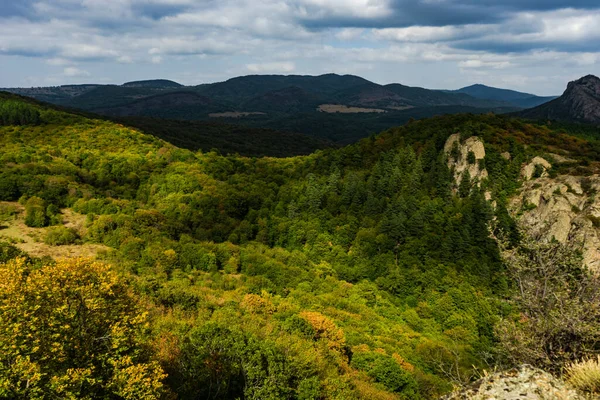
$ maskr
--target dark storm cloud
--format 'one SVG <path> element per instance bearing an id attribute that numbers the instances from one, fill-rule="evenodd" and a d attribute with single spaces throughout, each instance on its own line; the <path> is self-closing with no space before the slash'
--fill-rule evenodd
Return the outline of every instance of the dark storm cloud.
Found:
<path id="1" fill-rule="evenodd" d="M 143 17 L 149 18 L 155 20 L 159 20 L 162 18 L 179 14 L 185 12 L 190 9 L 189 5 L 168 4 L 154 3 L 143 2 L 139 2 L 132 5 L 132 10 L 134 14 Z"/>
<path id="2" fill-rule="evenodd" d="M 384 28 L 417 26 L 444 26 L 474 24 L 486 24 L 497 23 L 508 20 L 518 12 L 550 11 L 568 8 L 588 10 L 595 10 L 600 9 L 600 1 L 592 0 L 567 1 L 563 0 L 508 0 L 504 1 L 486 0 L 391 0 L 389 4 L 390 14 L 385 16 L 377 18 L 357 17 L 347 17 L 319 12 L 315 6 L 310 13 L 300 19 L 301 23 L 308 28 L 313 29 L 340 27 Z"/>
<path id="3" fill-rule="evenodd" d="M 29 48 L 16 46 L 10 48 L 4 49 L 0 46 L 0 55 L 5 55 L 27 57 L 31 57 L 35 58 L 44 57 L 54 57 L 57 53 L 57 49 L 54 48 L 50 49 Z"/>
<path id="4" fill-rule="evenodd" d="M 35 0 L 0 0 L 0 18 L 21 17 L 31 17 L 34 13 L 32 6 Z"/>
<path id="5" fill-rule="evenodd" d="M 520 41 L 492 40 L 466 40 L 453 43 L 452 47 L 456 49 L 475 51 L 482 51 L 499 54 L 516 53 L 524 53 L 532 51 L 579 52 L 600 52 L 600 43 L 594 41 L 572 42 L 549 42 L 543 43 L 532 41 Z"/>

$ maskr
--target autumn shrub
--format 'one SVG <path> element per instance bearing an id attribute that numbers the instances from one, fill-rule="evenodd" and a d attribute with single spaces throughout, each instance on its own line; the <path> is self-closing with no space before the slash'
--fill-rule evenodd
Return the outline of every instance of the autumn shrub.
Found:
<path id="1" fill-rule="evenodd" d="M 337 327 L 331 319 L 318 312 L 306 311 L 300 312 L 300 317 L 309 323 L 315 332 L 314 337 L 315 340 L 324 339 L 327 341 L 328 345 L 331 349 L 341 350 L 346 341 L 343 330 Z"/>
<path id="2" fill-rule="evenodd" d="M 148 360 L 141 337 L 148 322 L 146 313 L 142 312 L 139 302 L 128 286 L 106 265 L 82 259 L 63 261 L 40 268 L 31 268 L 20 258 L 0 265 L 0 398 L 70 398 L 93 399 L 97 398 L 142 399 L 158 399 L 162 395 L 164 374 L 158 364 Z"/>
<path id="3" fill-rule="evenodd" d="M 600 394 L 600 355 L 595 358 L 591 358 L 583 361 L 571 363 L 566 367 L 566 374 L 567 380 L 572 386 L 581 391 L 596 394 Z"/>
<path id="4" fill-rule="evenodd" d="M 45 244 L 53 246 L 57 246 L 74 244 L 79 240 L 79 236 L 76 230 L 72 228 L 68 228 L 64 226 L 57 226 L 48 228 L 43 240 Z"/>

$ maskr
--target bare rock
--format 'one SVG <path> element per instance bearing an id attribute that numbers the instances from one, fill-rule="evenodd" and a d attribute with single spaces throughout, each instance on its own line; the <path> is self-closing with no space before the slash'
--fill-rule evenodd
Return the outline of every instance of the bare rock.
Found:
<path id="1" fill-rule="evenodd" d="M 449 155 L 448 160 L 448 167 L 454 171 L 455 182 L 459 185 L 465 172 L 468 171 L 472 181 L 480 182 L 488 177 L 488 171 L 484 168 L 480 170 L 479 161 L 485 158 L 486 154 L 484 144 L 478 137 L 474 136 L 468 138 L 465 142 L 461 144 L 460 139 L 460 134 L 454 134 L 449 137 L 444 147 L 445 152 Z M 456 145 L 459 151 L 458 157 L 453 157 L 453 151 Z M 469 155 L 471 152 L 474 156 L 475 162 L 470 164 L 469 160 Z"/>
<path id="2" fill-rule="evenodd" d="M 540 165 L 544 170 L 542 177 L 546 175 L 548 170 L 552 168 L 552 165 L 548 161 L 543 158 L 539 157 L 535 157 L 530 163 L 523 167 L 521 174 L 525 180 L 531 180 L 534 174 L 536 166 Z"/>
<path id="3" fill-rule="evenodd" d="M 497 373 L 487 376 L 476 382 L 466 389 L 441 398 L 445 400 L 557 400 L 583 400 L 576 391 L 548 373 L 530 366 L 526 365 L 509 371 Z"/>
<path id="4" fill-rule="evenodd" d="M 583 177 L 566 175 L 561 175 L 555 178 L 544 177 L 533 180 L 525 181 L 519 194 L 512 199 L 510 205 L 511 212 L 518 217 L 519 224 L 530 235 L 538 240 L 547 241 L 554 239 L 573 247 L 581 250 L 584 264 L 594 271 L 600 272 L 600 196 L 594 195 L 595 188 L 600 186 L 600 176 Z M 586 185 L 590 188 L 587 192 L 582 189 L 582 183 L 583 179 L 587 180 Z"/>

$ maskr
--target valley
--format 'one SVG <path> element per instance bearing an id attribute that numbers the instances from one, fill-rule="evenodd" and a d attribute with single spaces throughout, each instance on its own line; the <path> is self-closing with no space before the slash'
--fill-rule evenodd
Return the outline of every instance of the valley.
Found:
<path id="1" fill-rule="evenodd" d="M 14 317 L 0 321 L 0 340 L 9 350 L 0 356 L 1 395 L 31 397 L 34 390 L 61 396 L 82 390 L 92 398 L 109 393 L 125 398 L 372 399 L 437 399 L 478 380 L 490 367 L 504 369 L 526 363 L 558 375 L 582 355 L 591 355 L 598 338 L 600 227 L 597 223 L 596 191 L 600 188 L 600 132 L 598 126 L 518 119 L 511 115 L 460 113 L 413 120 L 344 146 L 303 135 L 200 121 L 168 120 L 135 116 L 109 118 L 78 112 L 7 93 L 0 93 L 0 278 L 0 306 Z M 373 119 L 371 113 L 337 114 L 330 118 Z M 33 386 L 20 385 L 32 369 L 40 372 Z M 43 318 L 43 331 L 23 315 Z M 89 330 L 88 318 L 101 318 Z M 68 386 L 53 386 L 56 380 L 67 382 Z M 146 90 L 144 82 L 132 86 Z"/>

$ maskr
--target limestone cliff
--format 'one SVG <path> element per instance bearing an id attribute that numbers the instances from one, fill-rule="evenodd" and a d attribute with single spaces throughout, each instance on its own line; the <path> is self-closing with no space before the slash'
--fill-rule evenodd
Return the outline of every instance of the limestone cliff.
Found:
<path id="1" fill-rule="evenodd" d="M 472 182 L 478 182 L 478 184 L 484 179 L 488 177 L 488 173 L 486 169 L 481 167 L 481 161 L 486 157 L 485 148 L 483 143 L 478 137 L 474 136 L 467 139 L 462 144 L 460 138 L 460 134 L 455 134 L 450 136 L 445 144 L 444 150 L 448 157 L 448 167 L 453 171 L 456 184 L 460 183 L 466 171 L 468 171 Z"/>
<path id="2" fill-rule="evenodd" d="M 565 175 L 560 175 L 551 179 L 545 171 L 550 168 L 550 163 L 543 158 L 537 157 L 522 169 L 522 175 L 525 180 L 519 194 L 511 200 L 511 209 L 518 218 L 519 224 L 533 237 L 540 240 L 550 240 L 554 239 L 582 250 L 584 262 L 591 270 L 600 271 L 600 201 L 595 195 L 600 188 L 600 176 L 596 175 L 588 177 Z M 538 178 L 533 173 L 536 165 L 541 165 L 543 170 Z"/>

